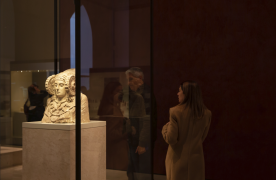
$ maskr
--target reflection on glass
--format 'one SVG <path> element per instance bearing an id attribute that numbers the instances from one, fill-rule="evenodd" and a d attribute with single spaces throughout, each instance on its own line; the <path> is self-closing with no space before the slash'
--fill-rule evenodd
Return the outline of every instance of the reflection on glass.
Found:
<path id="1" fill-rule="evenodd" d="M 45 90 L 45 81 L 47 77 L 53 74 L 53 70 L 45 70 L 45 68 L 35 63 L 33 64 L 36 70 L 26 70 L 27 66 L 23 66 L 28 63 L 22 63 L 22 70 L 5 71 L 0 73 L 1 81 L 1 109 L 0 113 L 1 127 L 1 174 L 1 178 L 9 180 L 16 176 L 18 179 L 22 179 L 22 122 L 31 121 L 41 121 L 46 104 L 46 98 L 48 94 Z"/>
<path id="2" fill-rule="evenodd" d="M 98 71 L 90 73 L 90 87 L 88 91 L 84 85 L 82 88 L 82 92 L 88 96 L 90 107 L 90 113 L 91 119 L 98 119 L 106 121 L 106 169 L 121 170 L 125 171 L 125 177 L 129 179 L 134 179 L 138 180 L 147 179 L 151 179 L 151 159 L 152 161 L 151 153 L 153 146 L 154 136 L 156 129 L 156 120 L 154 115 L 151 115 L 151 109 L 154 108 L 151 103 L 151 90 L 149 85 L 147 84 L 142 69 L 138 67 L 128 69 L 124 68 L 114 72 L 100 72 Z"/>
<path id="3" fill-rule="evenodd" d="M 120 106 L 122 102 L 122 84 L 116 81 L 114 82 L 110 82 L 105 86 L 103 94 L 98 111 L 98 115 L 100 116 L 100 120 L 106 120 L 106 155 L 107 163 L 106 165 L 107 169 L 126 170 L 127 168 L 128 158 L 127 135 L 123 130 L 123 126 L 124 122 L 123 112 L 121 111 Z"/>
<path id="4" fill-rule="evenodd" d="M 133 179 L 151 179 L 151 152 L 153 147 L 152 140 L 151 132 L 155 131 L 151 123 L 151 93 L 150 86 L 146 84 L 144 74 L 141 68 L 135 67 L 136 68 L 125 69 L 124 71 L 112 72 L 98 72 L 90 74 L 90 84 L 91 86 L 89 90 L 84 86 L 82 88 L 82 92 L 87 95 L 90 103 L 90 111 L 91 119 L 98 119 L 106 121 L 106 147 L 106 165 L 107 169 L 120 170 L 124 170 L 126 178 Z M 156 119 L 152 121 L 156 123 Z"/>
<path id="5" fill-rule="evenodd" d="M 132 1 L 124 0 L 116 2 L 101 0 L 97 1 L 82 0 L 81 13 L 81 75 L 82 93 L 87 96 L 89 104 L 90 119 L 95 120 L 101 119 L 107 122 L 107 168 L 123 171 L 125 178 L 134 179 L 148 179 L 139 175 L 150 173 L 151 149 L 152 151 L 150 120 L 151 112 L 150 96 L 150 88 L 146 84 L 145 77 L 137 75 L 136 70 L 125 73 L 129 66 L 142 66 L 149 69 L 150 61 L 150 1 Z M 58 70 L 62 71 L 74 66 L 75 47 L 74 26 L 74 1 L 59 0 L 57 5 L 58 11 L 55 18 L 55 7 L 53 1 L 0 1 L 1 15 L 1 45 L 0 88 L 1 150 L 12 145 L 22 145 L 22 122 L 40 120 L 46 104 L 45 80 L 53 74 L 54 59 L 59 59 Z M 9 160 L 10 165 L 21 165 L 19 168 L 14 168 L 6 177 L 1 170 L 1 179 L 14 179 L 15 176 L 21 179 L 22 169 L 22 148 L 13 148 L 12 152 L 21 152 L 9 157 L 17 157 Z M 55 24 L 54 19 L 58 17 L 58 32 L 55 32 Z M 91 72 L 99 69 L 104 71 Z M 54 49 L 56 44 L 59 49 Z M 69 171 L 74 173 L 74 169 Z M 15 171 L 19 173 L 15 175 Z"/>
<path id="6" fill-rule="evenodd" d="M 12 128 L 12 138 L 13 144 L 22 145 L 22 122 L 31 121 L 41 121 L 43 116 L 46 104 L 46 101 L 48 94 L 45 90 L 45 82 L 48 76 L 53 74 L 53 70 L 22 70 L 18 71 L 11 71 L 11 106 Z"/>
<path id="7" fill-rule="evenodd" d="M 129 156 L 129 161 L 128 166 L 127 175 L 129 179 L 151 179 L 150 172 L 151 174 L 151 137 L 150 108 L 150 90 L 148 86 L 144 82 L 144 75 L 142 70 L 138 67 L 134 67 L 126 71 L 126 76 L 128 81 L 129 91 L 129 122 L 125 123 L 131 128 L 126 128 L 130 130 L 128 134 Z"/>

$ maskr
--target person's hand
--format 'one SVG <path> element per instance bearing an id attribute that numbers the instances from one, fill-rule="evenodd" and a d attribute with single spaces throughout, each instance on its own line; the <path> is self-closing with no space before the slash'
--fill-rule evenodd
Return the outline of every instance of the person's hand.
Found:
<path id="1" fill-rule="evenodd" d="M 136 130 L 134 126 L 131 126 L 132 131 L 132 135 L 135 135 L 136 134 Z"/>
<path id="2" fill-rule="evenodd" d="M 138 146 L 135 153 L 139 152 L 137 153 L 140 155 L 146 152 L 146 148 L 144 147 Z"/>

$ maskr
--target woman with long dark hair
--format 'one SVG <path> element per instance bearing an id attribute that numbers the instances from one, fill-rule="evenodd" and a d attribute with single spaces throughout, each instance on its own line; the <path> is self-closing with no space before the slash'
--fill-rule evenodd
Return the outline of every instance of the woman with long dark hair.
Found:
<path id="1" fill-rule="evenodd" d="M 99 116 L 105 116 L 107 115 L 118 116 L 122 117 L 123 116 L 119 106 L 121 101 L 119 97 L 119 96 L 121 93 L 122 89 L 122 85 L 118 82 L 111 82 L 107 84 L 104 90 L 102 98 L 99 106 L 98 113 Z"/>
<path id="2" fill-rule="evenodd" d="M 45 109 L 43 102 L 45 97 L 49 95 L 48 94 L 47 91 L 38 89 L 40 88 L 37 86 L 39 85 L 33 84 L 32 85 L 28 87 L 28 98 L 30 102 L 30 106 L 28 111 L 27 120 L 28 122 L 37 121 L 41 121 L 43 117 Z"/>
<path id="3" fill-rule="evenodd" d="M 123 113 L 120 108 L 121 99 L 122 91 L 122 85 L 118 82 L 111 82 L 106 85 L 103 94 L 98 111 L 99 119 L 106 121 L 106 165 L 107 169 L 127 170 L 128 160 L 128 155 L 127 134 L 123 133 L 124 121 Z"/>
<path id="4" fill-rule="evenodd" d="M 206 108 L 204 104 L 199 86 L 196 82 L 190 81 L 186 81 L 180 85 L 178 95 L 179 103 L 180 104 L 170 109 L 170 121 L 164 126 L 162 130 L 162 134 L 164 139 L 169 145 L 166 158 L 165 164 L 166 168 L 167 180 L 205 180 L 205 171 L 204 156 L 203 151 L 202 144 L 207 135 L 210 126 L 211 118 L 211 111 Z"/>

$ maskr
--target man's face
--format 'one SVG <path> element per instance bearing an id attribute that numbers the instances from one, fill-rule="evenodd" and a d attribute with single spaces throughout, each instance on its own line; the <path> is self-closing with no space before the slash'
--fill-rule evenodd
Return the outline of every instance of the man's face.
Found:
<path id="1" fill-rule="evenodd" d="M 136 91 L 142 84 L 143 86 L 143 82 L 142 77 L 136 78 L 138 77 L 134 77 L 132 73 L 128 73 L 127 77 L 128 83 L 129 86 L 132 91 Z"/>
<path id="2" fill-rule="evenodd" d="M 66 92 L 65 85 L 64 81 L 58 80 L 59 81 L 55 81 L 55 89 L 57 97 L 62 98 L 65 96 L 66 96 Z"/>

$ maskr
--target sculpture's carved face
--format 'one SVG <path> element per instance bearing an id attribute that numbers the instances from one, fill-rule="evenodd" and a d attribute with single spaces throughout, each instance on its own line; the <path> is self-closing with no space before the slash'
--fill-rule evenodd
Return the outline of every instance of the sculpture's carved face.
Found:
<path id="1" fill-rule="evenodd" d="M 55 86 L 56 96 L 60 98 L 63 98 L 67 94 L 65 85 L 64 81 L 60 80 L 56 80 L 58 81 L 55 81 Z"/>

